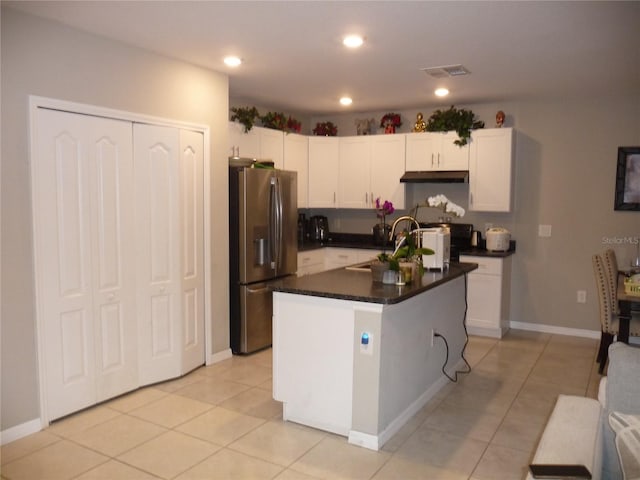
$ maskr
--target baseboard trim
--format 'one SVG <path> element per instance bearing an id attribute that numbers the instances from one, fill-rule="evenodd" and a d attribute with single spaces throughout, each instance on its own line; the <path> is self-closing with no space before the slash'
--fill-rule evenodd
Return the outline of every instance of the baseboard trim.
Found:
<path id="1" fill-rule="evenodd" d="M 0 445 L 4 445 L 42 430 L 42 423 L 40 417 L 10 428 L 1 432 L 0 433 Z"/>
<path id="2" fill-rule="evenodd" d="M 232 351 L 229 347 L 229 349 L 223 350 L 219 352 L 209 355 L 207 360 L 206 365 L 210 365 L 232 358 L 233 354 L 232 355 Z"/>
<path id="3" fill-rule="evenodd" d="M 583 329 L 579 329 L 550 325 L 529 323 L 525 322 L 518 322 L 510 321 L 510 327 L 514 329 L 532 331 L 555 334 L 588 338 L 596 339 L 600 339 L 601 331 Z"/>

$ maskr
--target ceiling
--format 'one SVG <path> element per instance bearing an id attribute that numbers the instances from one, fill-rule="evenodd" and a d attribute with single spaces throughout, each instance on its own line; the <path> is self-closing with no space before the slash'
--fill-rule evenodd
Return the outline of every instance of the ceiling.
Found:
<path id="1" fill-rule="evenodd" d="M 358 2 L 228 1 L 103 1 L 2 1 L 4 5 L 230 75 L 230 96 L 269 106 L 306 113 L 326 114 L 344 111 L 337 101 L 344 95 L 352 96 L 354 103 L 348 108 L 355 112 L 402 109 L 425 105 L 466 104 L 556 97 L 600 95 L 608 90 L 633 94 L 640 93 L 640 2 L 492 2 L 362 1 Z M 472 74 L 437 80 L 426 75 L 421 68 L 463 64 Z M 366 44 L 357 51 L 347 50 L 340 42 L 348 32 L 364 35 Z M 221 59 L 230 53 L 240 56 L 245 63 L 235 70 L 224 66 Z M 452 93 L 444 100 L 434 98 L 434 89 L 445 85 Z"/>

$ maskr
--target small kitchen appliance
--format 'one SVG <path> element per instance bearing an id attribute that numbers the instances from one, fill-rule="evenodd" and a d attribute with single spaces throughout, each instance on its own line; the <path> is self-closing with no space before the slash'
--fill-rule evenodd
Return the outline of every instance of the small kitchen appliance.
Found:
<path id="1" fill-rule="evenodd" d="M 432 222 L 428 223 L 420 223 L 420 228 L 432 228 L 437 227 L 446 228 L 450 234 L 450 260 L 457 263 L 461 252 L 466 252 L 471 250 L 472 233 L 474 229 L 472 224 L 445 222 Z"/>
<path id="2" fill-rule="evenodd" d="M 451 234 L 447 228 L 444 227 L 422 228 L 422 247 L 432 249 L 435 253 L 432 255 L 422 255 L 423 268 L 427 269 L 437 269 L 441 270 L 449 266 L 450 258 Z"/>
<path id="3" fill-rule="evenodd" d="M 329 235 L 328 218 L 325 216 L 316 215 L 318 216 L 313 216 L 310 218 L 311 240 L 318 242 L 325 242 L 329 240 Z"/>
<path id="4" fill-rule="evenodd" d="M 472 233 L 471 238 L 471 247 L 475 247 L 476 248 L 480 246 L 481 240 L 481 232 L 476 230 L 475 229 Z"/>
<path id="5" fill-rule="evenodd" d="M 486 249 L 490 251 L 509 251 L 511 237 L 510 233 L 507 229 L 500 227 L 492 227 L 486 230 Z"/>

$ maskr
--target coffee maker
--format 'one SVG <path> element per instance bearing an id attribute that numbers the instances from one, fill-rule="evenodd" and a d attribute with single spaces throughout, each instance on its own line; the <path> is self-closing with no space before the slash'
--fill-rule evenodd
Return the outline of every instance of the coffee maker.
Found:
<path id="1" fill-rule="evenodd" d="M 310 218 L 310 240 L 317 242 L 325 242 L 329 240 L 329 231 L 328 220 L 326 216 L 315 215 Z"/>

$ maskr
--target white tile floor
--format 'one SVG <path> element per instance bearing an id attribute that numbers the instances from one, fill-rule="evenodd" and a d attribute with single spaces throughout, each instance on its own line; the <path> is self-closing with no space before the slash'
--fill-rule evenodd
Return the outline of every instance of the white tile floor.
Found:
<path id="1" fill-rule="evenodd" d="M 599 379 L 595 362 L 597 340 L 511 330 L 502 340 L 471 337 L 466 356 L 473 368 L 471 374 L 459 376 L 459 383 L 448 385 L 378 452 L 349 445 L 344 438 L 281 420 L 281 405 L 271 398 L 271 350 L 233 359 L 199 369 L 182 378 L 140 390 L 53 423 L 48 429 L 1 447 L 1 477 L 8 480 L 29 479 L 127 479 L 276 479 L 280 480 L 329 479 L 510 479 L 521 480 L 558 393 L 595 396 Z"/>

